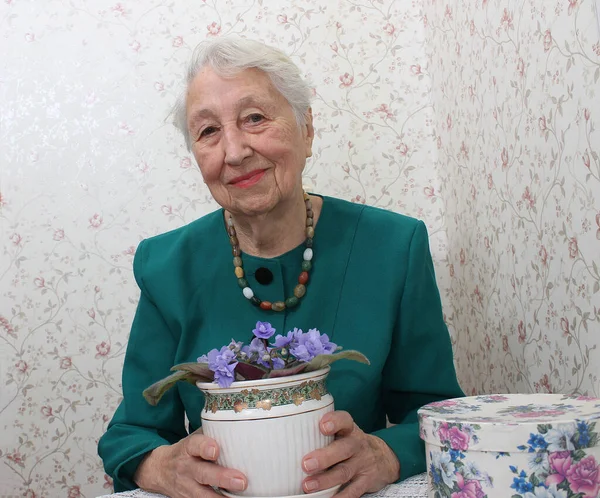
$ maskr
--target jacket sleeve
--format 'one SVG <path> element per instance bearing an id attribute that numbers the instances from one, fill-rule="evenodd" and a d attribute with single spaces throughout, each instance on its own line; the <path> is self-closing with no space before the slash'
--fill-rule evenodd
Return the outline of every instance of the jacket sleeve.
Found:
<path id="1" fill-rule="evenodd" d="M 143 390 L 158 380 L 168 375 L 174 359 L 177 342 L 144 285 L 144 240 L 139 246 L 134 259 L 134 275 L 141 291 L 140 298 L 131 330 L 124 362 L 122 378 L 123 398 L 98 446 L 98 452 L 103 461 L 106 473 L 113 478 L 115 491 L 119 492 L 138 488 L 133 479 L 135 472 L 145 454 L 159 446 L 173 444 L 187 435 L 185 427 L 184 410 L 177 388 L 169 390 L 158 405 L 154 407 L 148 404 L 142 394 Z"/>
<path id="2" fill-rule="evenodd" d="M 383 372 L 385 409 L 390 422 L 397 425 L 372 433 L 385 441 L 398 457 L 401 467 L 400 480 L 425 471 L 425 454 L 424 443 L 420 438 L 417 410 L 425 404 L 444 399 L 464 396 L 456 377 L 451 343 L 448 331 L 443 319 L 441 301 L 435 278 L 427 231 L 423 222 L 419 222 L 414 231 L 410 244 L 407 273 L 391 347 Z"/>

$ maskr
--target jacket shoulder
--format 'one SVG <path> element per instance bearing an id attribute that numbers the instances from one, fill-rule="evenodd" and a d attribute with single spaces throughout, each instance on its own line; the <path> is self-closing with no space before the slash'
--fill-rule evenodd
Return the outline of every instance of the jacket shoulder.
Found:
<path id="1" fill-rule="evenodd" d="M 141 277 L 168 275 L 178 271 L 178 268 L 187 266 L 191 258 L 197 257 L 198 253 L 204 253 L 208 251 L 222 228 L 222 210 L 219 209 L 179 228 L 142 240 L 139 245 L 135 255 L 133 267 L 136 280 L 142 286 Z"/>
<path id="2" fill-rule="evenodd" d="M 412 217 L 392 211 L 386 209 L 355 203 L 340 199 L 328 198 L 328 200 L 333 206 L 339 219 L 343 221 L 349 217 L 357 218 L 358 224 L 358 232 L 367 235 L 371 235 L 379 236 L 386 235 L 392 237 L 398 237 L 399 235 L 411 237 L 420 225 L 424 225 L 422 221 Z"/>

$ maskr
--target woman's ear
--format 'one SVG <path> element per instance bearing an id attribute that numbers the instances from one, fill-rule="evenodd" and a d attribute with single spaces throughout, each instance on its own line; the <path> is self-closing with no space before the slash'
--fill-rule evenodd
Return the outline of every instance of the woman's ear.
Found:
<path id="1" fill-rule="evenodd" d="M 309 107 L 305 114 L 305 123 L 303 126 L 303 133 L 305 142 L 306 150 L 306 156 L 307 158 L 312 156 L 312 147 L 314 136 L 313 117 L 312 113 L 312 109 Z"/>

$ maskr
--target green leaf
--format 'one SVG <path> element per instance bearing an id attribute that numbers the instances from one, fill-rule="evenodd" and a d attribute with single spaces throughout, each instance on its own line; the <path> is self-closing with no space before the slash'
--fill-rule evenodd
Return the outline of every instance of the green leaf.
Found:
<path id="1" fill-rule="evenodd" d="M 188 371 L 178 371 L 158 381 L 143 391 L 143 396 L 150 405 L 156 406 L 164 394 L 179 381 L 186 381 L 193 384 L 198 380 L 204 380 L 206 379 Z"/>
<path id="2" fill-rule="evenodd" d="M 206 382 L 212 382 L 214 379 L 214 372 L 210 369 L 206 363 L 192 362 L 188 363 L 177 364 L 170 369 L 173 372 L 178 371 L 182 371 L 192 373 L 200 377 L 204 378 Z"/>
<path id="3" fill-rule="evenodd" d="M 451 488 L 444 483 L 443 482 L 439 484 L 442 491 L 442 496 L 446 497 L 450 497 L 451 495 L 455 490 L 452 488 Z"/>
<path id="4" fill-rule="evenodd" d="M 268 377 L 271 378 L 275 378 L 293 375 L 299 374 L 303 372 L 307 367 L 308 363 L 304 362 L 298 364 L 294 362 L 293 366 L 287 368 L 276 370 L 271 371 Z"/>
<path id="5" fill-rule="evenodd" d="M 339 360 L 346 359 L 356 361 L 365 364 L 370 365 L 368 358 L 360 352 L 352 350 L 348 350 L 332 354 L 325 354 L 317 356 L 307 364 L 305 371 L 308 372 L 319 370 Z"/>

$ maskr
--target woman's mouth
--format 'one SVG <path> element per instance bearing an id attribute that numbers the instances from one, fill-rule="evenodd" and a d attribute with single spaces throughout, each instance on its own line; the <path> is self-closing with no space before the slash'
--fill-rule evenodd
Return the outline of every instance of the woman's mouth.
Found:
<path id="1" fill-rule="evenodd" d="M 248 188 L 254 185 L 260 181 L 264 175 L 266 170 L 262 169 L 258 169 L 260 170 L 255 170 L 249 173 L 235 178 L 230 181 L 230 184 L 236 187 L 241 188 Z"/>

